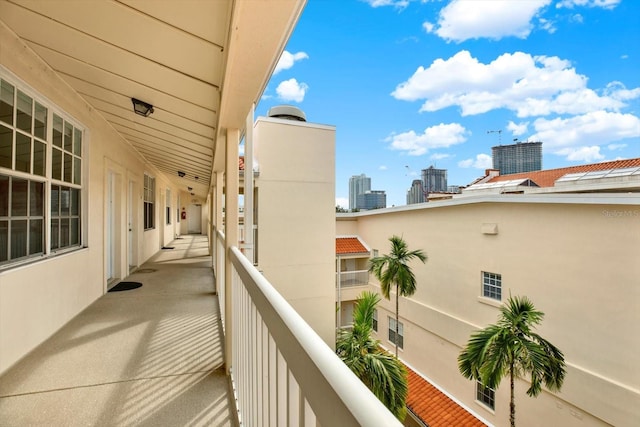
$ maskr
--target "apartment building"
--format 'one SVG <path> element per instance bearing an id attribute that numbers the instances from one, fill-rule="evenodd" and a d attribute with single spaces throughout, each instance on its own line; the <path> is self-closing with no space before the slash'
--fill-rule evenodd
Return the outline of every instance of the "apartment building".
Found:
<path id="1" fill-rule="evenodd" d="M 359 195 L 371 190 L 371 178 L 366 176 L 365 174 L 350 176 L 349 183 L 349 210 L 353 211 L 359 208 L 358 205 L 358 197 Z"/>
<path id="2" fill-rule="evenodd" d="M 542 142 L 518 142 L 518 143 L 506 145 L 500 145 L 492 147 L 492 152 L 493 168 L 499 170 L 503 174 L 510 174 L 540 170 L 542 169 Z"/>
<path id="3" fill-rule="evenodd" d="M 435 168 L 433 165 L 428 168 L 422 169 L 421 173 L 421 177 L 425 193 L 429 194 L 433 192 L 444 192 L 448 191 L 447 178 L 447 170 Z"/>
<path id="4" fill-rule="evenodd" d="M 610 185 L 607 192 L 569 193 L 509 194 L 477 193 L 422 205 L 414 205 L 374 211 L 337 215 L 336 234 L 357 236 L 375 252 L 382 254 L 389 251 L 388 237 L 402 235 L 411 249 L 423 249 L 429 257 L 426 264 L 416 263 L 412 266 L 417 279 L 417 291 L 411 298 L 400 298 L 401 359 L 480 418 L 498 426 L 509 424 L 509 386 L 507 378 L 491 395 L 478 393 L 477 384 L 462 377 L 457 368 L 457 357 L 473 331 L 495 322 L 502 302 L 511 295 L 527 295 L 546 316 L 538 332 L 565 352 L 567 375 L 561 393 L 545 392 L 536 398 L 526 396 L 526 379 L 516 382 L 517 421 L 520 426 L 558 425 L 567 426 L 633 426 L 639 423 L 640 377 L 635 366 L 640 343 L 635 332 L 640 326 L 638 279 L 640 272 L 637 249 L 640 243 L 640 177 L 632 175 L 616 193 Z M 395 298 L 382 300 L 377 315 L 378 337 L 388 349 L 393 349 Z M 380 290 L 372 276 L 369 288 Z"/>

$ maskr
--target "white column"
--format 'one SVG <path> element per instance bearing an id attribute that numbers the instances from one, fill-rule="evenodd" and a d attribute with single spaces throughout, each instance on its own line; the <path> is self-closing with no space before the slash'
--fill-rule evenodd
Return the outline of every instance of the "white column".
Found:
<path id="1" fill-rule="evenodd" d="M 225 368 L 228 375 L 230 372 L 232 357 L 232 337 L 234 334 L 232 322 L 233 311 L 232 304 L 232 266 L 230 260 L 230 248 L 233 246 L 238 246 L 238 222 L 239 164 L 239 139 L 240 133 L 238 129 L 227 129 L 226 136 L 225 179 L 225 291 L 225 340 Z"/>
<path id="2" fill-rule="evenodd" d="M 253 138 L 254 106 L 253 104 L 246 119 L 245 134 L 244 165 L 244 226 L 245 232 L 244 243 L 244 253 L 251 263 L 255 264 L 254 249 L 254 232 L 253 228 L 254 220 L 253 216 L 254 202 L 253 149 Z"/>

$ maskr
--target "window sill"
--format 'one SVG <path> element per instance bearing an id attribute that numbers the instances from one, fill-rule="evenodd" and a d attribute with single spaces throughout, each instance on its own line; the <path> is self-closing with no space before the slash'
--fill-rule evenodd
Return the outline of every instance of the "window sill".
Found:
<path id="1" fill-rule="evenodd" d="M 475 400 L 476 405 L 480 406 L 481 408 L 490 413 L 494 415 L 495 415 L 495 409 L 493 409 L 488 406 L 483 402 L 478 400 Z"/>
<path id="2" fill-rule="evenodd" d="M 0 275 L 9 272 L 15 271 L 22 268 L 27 268 L 35 264 L 48 262 L 67 255 L 74 254 L 80 251 L 87 249 L 87 246 L 75 246 L 57 250 L 47 255 L 36 255 L 18 260 L 12 263 L 8 263 L 0 266 Z"/>
<path id="3" fill-rule="evenodd" d="M 499 301 L 494 299 L 481 296 L 477 297 L 478 302 L 498 308 L 502 307 L 502 301 Z"/>

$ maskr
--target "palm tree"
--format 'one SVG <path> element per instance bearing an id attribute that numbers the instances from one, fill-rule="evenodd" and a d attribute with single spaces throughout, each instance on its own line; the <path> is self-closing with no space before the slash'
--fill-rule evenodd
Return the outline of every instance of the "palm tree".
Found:
<path id="1" fill-rule="evenodd" d="M 398 419 L 404 420 L 406 413 L 406 401 L 408 390 L 407 371 L 404 365 L 395 357 L 381 348 L 378 340 L 373 339 L 371 335 L 375 308 L 380 299 L 378 294 L 366 291 L 361 294 L 356 303 L 353 316 L 353 326 L 351 330 L 340 330 L 336 346 L 336 353 L 351 370 Z"/>
<path id="2" fill-rule="evenodd" d="M 527 297 L 509 297 L 508 301 L 501 308 L 498 322 L 472 334 L 466 346 L 457 358 L 460 371 L 466 378 L 479 381 L 485 386 L 493 389 L 497 388 L 502 378 L 508 374 L 510 378 L 510 427 L 515 427 L 514 379 L 529 374 L 532 383 L 527 391 L 528 395 L 534 397 L 539 395 L 543 382 L 550 391 L 560 391 L 566 372 L 563 353 L 556 347 L 533 331 L 535 325 L 540 324 L 545 314 L 537 310 Z"/>
<path id="3" fill-rule="evenodd" d="M 389 239 L 391 243 L 391 252 L 387 255 L 372 258 L 370 261 L 369 271 L 373 273 L 379 281 L 381 286 L 381 290 L 384 297 L 389 300 L 391 287 L 395 285 L 396 295 L 396 313 L 395 352 L 396 358 L 398 354 L 399 310 L 399 296 L 410 296 L 414 294 L 416 290 L 416 281 L 412 270 L 407 264 L 415 258 L 425 263 L 427 259 L 426 254 L 421 250 L 417 250 L 409 251 L 407 244 L 402 238 L 394 235 Z"/>

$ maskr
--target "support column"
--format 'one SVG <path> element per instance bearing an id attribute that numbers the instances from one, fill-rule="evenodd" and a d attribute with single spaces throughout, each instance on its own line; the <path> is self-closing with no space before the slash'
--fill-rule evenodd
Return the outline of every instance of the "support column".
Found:
<path id="1" fill-rule="evenodd" d="M 245 231 L 244 236 L 244 254 L 252 264 L 255 264 L 254 247 L 254 222 L 253 218 L 254 208 L 254 198 L 253 151 L 253 133 L 254 111 L 255 106 L 253 104 L 246 119 L 246 123 L 244 151 L 244 227 Z"/>
<path id="2" fill-rule="evenodd" d="M 207 232 L 209 239 L 209 253 L 211 257 L 211 267 L 214 268 L 215 266 L 216 232 L 215 231 L 216 226 L 215 221 L 215 211 L 216 207 L 215 200 L 215 189 L 212 187 L 210 187 L 208 197 L 208 206 L 209 210 L 208 215 L 208 228 Z"/>
<path id="3" fill-rule="evenodd" d="M 229 375 L 232 361 L 232 339 L 234 332 L 232 322 L 233 311 L 232 302 L 232 266 L 230 260 L 230 247 L 238 245 L 238 214 L 239 172 L 238 153 L 240 134 L 239 129 L 228 129 L 226 133 L 225 180 L 225 278 L 225 343 L 225 370 Z"/>
<path id="4" fill-rule="evenodd" d="M 224 230 L 223 217 L 223 200 L 224 180 L 224 176 L 223 172 L 216 172 L 215 177 L 216 181 L 215 188 L 215 193 L 216 205 L 215 218 L 216 230 Z"/>

